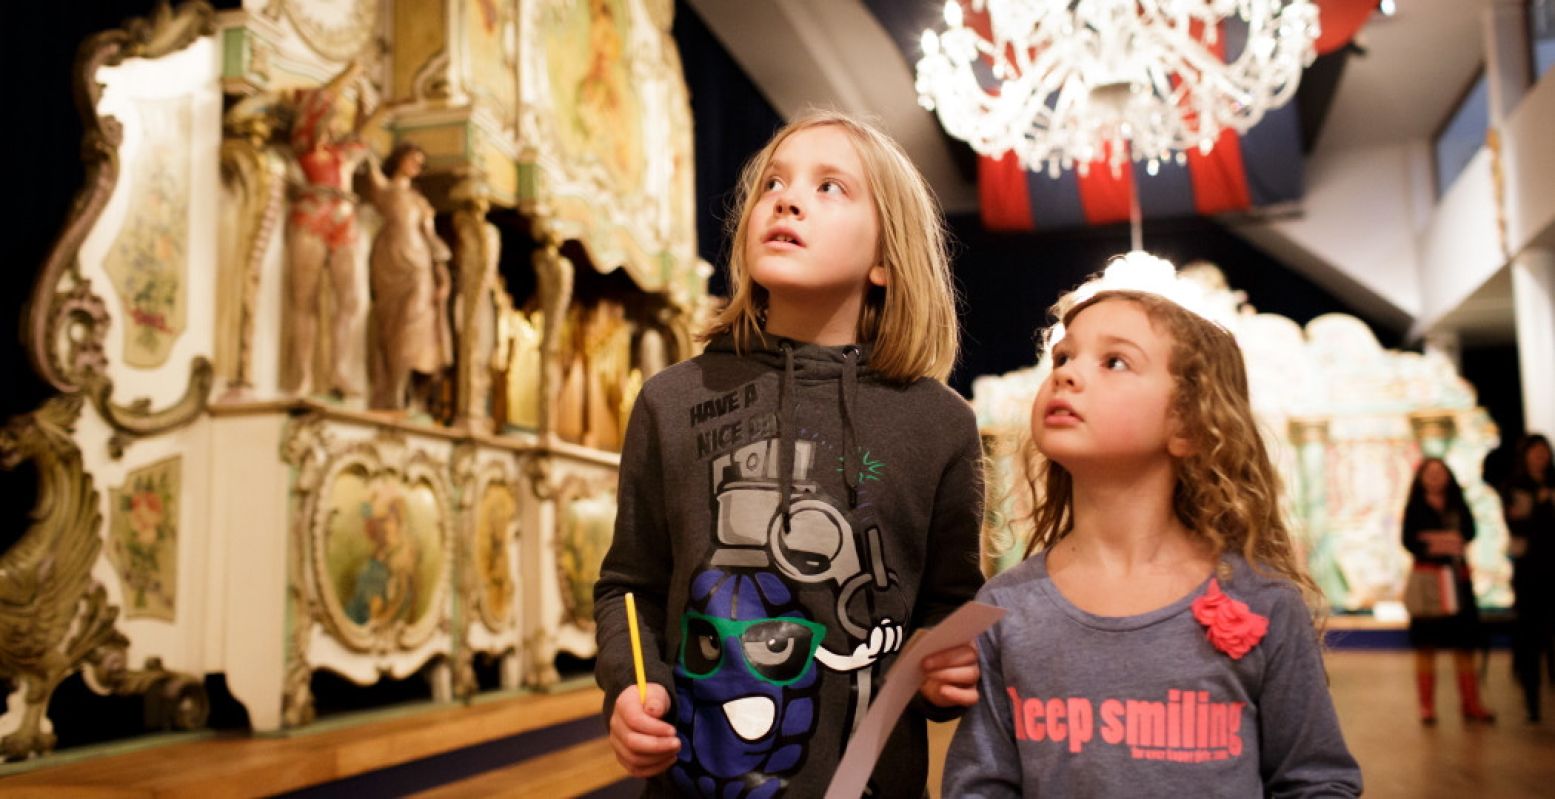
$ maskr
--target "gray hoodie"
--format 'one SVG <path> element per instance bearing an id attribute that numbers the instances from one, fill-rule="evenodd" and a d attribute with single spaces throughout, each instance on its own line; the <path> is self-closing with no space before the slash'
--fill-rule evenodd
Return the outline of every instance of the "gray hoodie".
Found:
<path id="1" fill-rule="evenodd" d="M 617 525 L 594 595 L 599 655 L 595 676 L 606 695 L 606 716 L 620 692 L 635 682 L 623 595 L 635 592 L 648 680 L 665 686 L 675 705 L 665 719 L 676 726 L 682 744 L 677 764 L 650 783 L 647 795 L 754 796 L 823 794 L 848 739 L 908 634 L 935 623 L 974 595 L 983 581 L 977 564 L 982 497 L 980 445 L 972 409 L 962 398 L 935 380 L 890 383 L 868 368 L 869 346 L 824 347 L 777 339 L 739 356 L 728 337 L 720 337 L 701 356 L 668 369 L 647 382 L 632 412 L 622 456 Z M 875 796 L 922 796 L 927 772 L 925 719 L 955 716 L 918 698 L 893 733 L 870 783 Z"/>

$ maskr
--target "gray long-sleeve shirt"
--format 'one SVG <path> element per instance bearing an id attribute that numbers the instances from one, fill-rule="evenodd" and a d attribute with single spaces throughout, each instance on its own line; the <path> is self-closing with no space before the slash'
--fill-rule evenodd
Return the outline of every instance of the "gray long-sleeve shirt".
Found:
<path id="1" fill-rule="evenodd" d="M 1217 581 L 1224 593 L 1270 621 L 1266 635 L 1239 660 L 1213 647 L 1191 607 L 1208 589 L 1208 583 L 1166 607 L 1131 617 L 1100 617 L 1081 610 L 1063 597 L 1047 574 L 1045 554 L 1039 554 L 987 583 L 978 599 L 1008 609 L 1006 617 L 978 640 L 981 701 L 962 718 L 946 760 L 943 795 L 959 797 L 1054 796 L 1113 797 L 1347 797 L 1361 794 L 1361 773 L 1342 738 L 1310 617 L 1298 591 L 1288 581 L 1253 571 L 1240 556 L 1226 555 L 1232 574 Z"/>

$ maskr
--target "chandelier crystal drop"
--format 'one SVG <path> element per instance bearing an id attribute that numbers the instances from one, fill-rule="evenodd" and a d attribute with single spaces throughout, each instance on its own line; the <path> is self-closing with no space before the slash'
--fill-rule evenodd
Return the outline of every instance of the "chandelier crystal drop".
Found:
<path id="1" fill-rule="evenodd" d="M 986 15 L 987 26 L 967 24 L 961 0 L 946 0 L 944 31 L 924 30 L 915 81 L 921 105 L 937 114 L 946 131 L 992 158 L 1013 151 L 1025 169 L 1050 173 L 1103 161 L 1116 172 L 1129 161 L 1144 161 L 1151 175 L 1169 158 L 1182 164 L 1193 147 L 1208 154 L 1225 128 L 1241 134 L 1294 95 L 1303 68 L 1313 61 L 1319 14 L 1312 0 L 967 0 L 974 15 Z"/>

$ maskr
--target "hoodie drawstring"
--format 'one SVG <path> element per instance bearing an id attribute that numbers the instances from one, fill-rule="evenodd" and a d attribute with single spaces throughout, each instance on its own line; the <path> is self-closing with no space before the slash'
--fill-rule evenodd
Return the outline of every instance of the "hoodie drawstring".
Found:
<path id="1" fill-rule="evenodd" d="M 850 510 L 858 506 L 858 483 L 862 465 L 859 457 L 854 426 L 855 400 L 857 385 L 857 371 L 858 351 L 857 347 L 849 346 L 844 353 L 844 366 L 839 390 L 841 403 L 844 453 L 843 458 L 844 478 L 848 495 L 848 506 Z"/>
<path id="2" fill-rule="evenodd" d="M 792 498 L 793 472 L 797 446 L 795 357 L 792 345 L 785 340 L 779 346 L 784 358 L 784 367 L 779 396 L 778 511 L 784 534 L 790 531 L 790 511 Z M 842 467 L 849 511 L 858 507 L 859 482 L 862 466 L 854 423 L 856 412 L 857 381 L 860 350 L 855 346 L 848 346 L 843 352 L 843 366 L 839 387 L 839 398 L 843 436 Z"/>
<path id="3" fill-rule="evenodd" d="M 795 368 L 793 348 L 786 340 L 779 345 L 784 357 L 784 372 L 779 395 L 779 505 L 778 510 L 784 534 L 790 532 L 790 510 L 795 450 L 797 443 L 797 432 L 795 428 Z"/>

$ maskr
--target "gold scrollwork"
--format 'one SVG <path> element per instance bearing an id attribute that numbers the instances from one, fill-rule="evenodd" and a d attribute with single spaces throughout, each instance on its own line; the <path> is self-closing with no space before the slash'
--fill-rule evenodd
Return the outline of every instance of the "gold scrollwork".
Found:
<path id="1" fill-rule="evenodd" d="M 148 401 L 136 401 L 127 406 L 114 403 L 102 348 L 110 318 L 76 263 L 79 248 L 99 218 L 117 182 L 120 169 L 118 150 L 123 140 L 123 128 L 116 118 L 99 116 L 96 110 L 104 87 L 96 78 L 98 70 L 134 58 L 153 59 L 168 55 L 215 31 L 214 12 L 208 4 L 198 0 L 181 5 L 175 13 L 167 2 L 160 3 L 149 18 L 129 21 L 123 29 L 103 32 L 88 39 L 79 50 L 75 64 L 77 104 L 83 114 L 83 166 L 86 176 L 85 185 L 78 191 L 70 216 L 44 263 L 24 313 L 28 355 L 36 370 L 54 389 L 67 394 L 83 393 L 116 431 L 109 450 L 117 458 L 128 439 L 169 430 L 191 421 L 205 408 L 210 384 L 210 364 L 203 358 L 194 358 L 183 398 L 165 411 L 152 412 Z"/>
<path id="2" fill-rule="evenodd" d="M 236 209 L 238 228 L 233 248 L 226 256 L 236 269 L 223 271 L 227 283 L 221 287 L 222 300 L 219 304 L 217 363 L 231 393 L 251 388 L 252 351 L 261 266 L 283 207 L 284 182 L 281 175 L 284 168 L 268 147 L 282 122 L 278 98 L 269 94 L 258 94 L 238 102 L 225 114 L 220 159 L 222 181 L 237 195 Z"/>
<path id="3" fill-rule="evenodd" d="M 196 357 L 190 362 L 190 377 L 183 396 L 171 406 L 154 411 L 148 398 L 139 398 L 124 406 L 112 401 L 113 383 L 105 378 L 95 379 L 89 386 L 88 393 L 99 413 L 116 432 L 109 439 L 109 452 L 115 458 L 121 457 L 130 439 L 154 435 L 181 427 L 197 417 L 206 407 L 213 381 L 213 370 L 208 358 Z"/>
<path id="4" fill-rule="evenodd" d="M 593 476 L 569 475 L 556 493 L 556 526 L 554 543 L 558 578 L 566 621 L 583 630 L 593 630 L 593 591 L 605 553 L 613 537 L 616 508 L 616 486 L 613 472 Z"/>
<path id="5" fill-rule="evenodd" d="M 532 495 L 537 499 L 543 501 L 549 501 L 556 497 L 556 490 L 552 482 L 553 463 L 551 457 L 541 452 L 534 452 L 526 456 L 523 461 L 522 473 L 528 483 Z"/>
<path id="6" fill-rule="evenodd" d="M 467 542 L 469 555 L 466 572 L 470 587 L 466 595 L 472 602 L 482 623 L 495 634 L 503 632 L 513 627 L 518 571 L 513 557 L 512 544 L 521 534 L 518 512 L 517 479 L 511 464 L 501 461 L 488 461 L 473 481 L 475 502 L 470 511 Z"/>
<path id="7" fill-rule="evenodd" d="M 451 60 L 448 51 L 444 49 L 437 52 L 418 69 L 412 79 L 412 98 L 421 101 L 446 100 L 452 96 L 449 74 Z"/>
<path id="8" fill-rule="evenodd" d="M 191 676 L 169 672 L 154 660 L 143 670 L 127 669 L 125 655 L 130 641 L 114 626 L 120 609 L 108 603 L 104 587 L 90 576 L 101 547 L 99 497 L 71 435 L 84 403 L 80 394 L 69 394 L 48 399 L 38 411 L 15 417 L 0 432 L 0 464 L 10 470 L 30 460 L 38 470 L 39 492 L 32 524 L 12 546 L 0 554 L 0 652 L 0 679 L 8 680 L 22 693 L 22 719 L 14 731 L 0 740 L 0 753 L 7 761 L 51 752 L 57 737 L 43 726 L 51 693 L 64 678 L 83 669 L 95 690 L 123 694 L 159 690 L 157 702 L 166 697 L 171 703 L 157 706 L 167 711 L 147 720 L 188 729 L 204 724 L 207 706 L 202 683 Z"/>
<path id="9" fill-rule="evenodd" d="M 311 688 L 312 669 L 308 657 L 311 628 L 309 621 L 316 616 L 315 604 L 308 589 L 306 545 L 308 510 L 306 502 L 294 501 L 292 505 L 292 544 L 288 549 L 287 566 L 288 582 L 286 596 L 290 635 L 285 655 L 282 702 L 282 720 L 287 727 L 301 727 L 314 719 L 315 711 Z M 330 441 L 321 413 L 316 412 L 291 420 L 283 438 L 282 459 L 297 470 L 293 484 L 294 494 L 313 497 L 321 483 L 328 456 Z"/>

